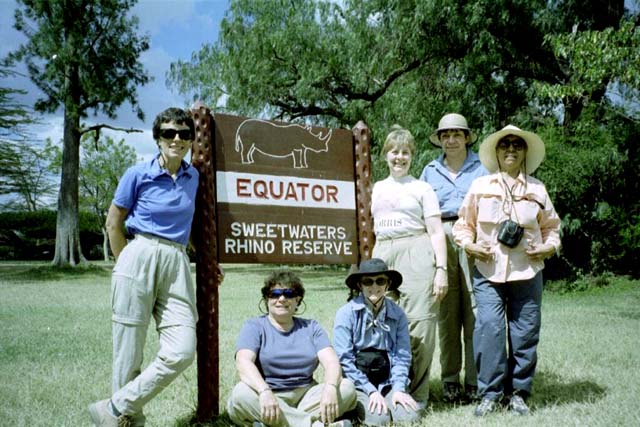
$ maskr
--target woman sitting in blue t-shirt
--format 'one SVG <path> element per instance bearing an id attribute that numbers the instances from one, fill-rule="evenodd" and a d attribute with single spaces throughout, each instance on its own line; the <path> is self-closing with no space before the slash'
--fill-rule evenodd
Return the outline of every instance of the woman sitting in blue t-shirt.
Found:
<path id="1" fill-rule="evenodd" d="M 299 318 L 294 315 L 303 299 L 305 291 L 301 281 L 295 274 L 287 271 L 276 271 L 269 276 L 261 290 L 268 314 L 245 321 L 236 344 L 236 366 L 241 382 L 235 386 L 227 403 L 227 409 L 231 420 L 239 426 L 284 425 L 310 427 L 329 425 L 339 427 L 351 427 L 349 420 L 333 421 L 356 406 L 355 387 L 351 381 L 342 378 L 340 364 L 326 333 L 315 320 Z M 313 374 L 319 363 L 323 366 L 325 382 L 318 385 L 313 378 Z"/>

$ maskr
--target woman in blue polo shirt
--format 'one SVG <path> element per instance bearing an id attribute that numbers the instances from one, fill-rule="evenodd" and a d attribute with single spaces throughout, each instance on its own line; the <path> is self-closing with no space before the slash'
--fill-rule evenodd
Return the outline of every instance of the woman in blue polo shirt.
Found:
<path id="1" fill-rule="evenodd" d="M 196 348 L 196 324 L 197 318 L 195 288 L 186 251 L 195 207 L 194 205 L 199 177 L 197 170 L 183 160 L 190 148 L 194 137 L 194 124 L 189 112 L 176 108 L 170 108 L 158 114 L 153 125 L 153 135 L 159 147 L 159 154 L 151 160 L 129 168 L 120 180 L 106 222 L 112 251 L 117 261 L 112 274 L 112 318 L 113 352 L 112 397 L 90 405 L 89 411 L 95 426 L 144 425 L 143 406 L 154 397 L 192 363 Z M 148 326 L 153 316 L 160 343 L 157 357 L 142 371 L 143 352 Z M 125 227 L 135 238 L 128 244 L 125 235 Z"/>

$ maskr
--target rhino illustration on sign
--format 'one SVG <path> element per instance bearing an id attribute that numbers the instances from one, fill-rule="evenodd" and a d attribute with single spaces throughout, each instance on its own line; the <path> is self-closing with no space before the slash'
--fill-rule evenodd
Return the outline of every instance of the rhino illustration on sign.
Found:
<path id="1" fill-rule="evenodd" d="M 307 159 L 307 151 L 318 153 L 328 151 L 328 144 L 332 134 L 331 128 L 324 136 L 322 132 L 314 133 L 311 126 L 296 124 L 278 124 L 258 119 L 247 119 L 238 126 L 235 137 L 235 151 L 241 153 L 241 160 L 243 164 L 254 164 L 253 154 L 257 151 L 265 156 L 277 158 L 293 157 L 293 168 L 308 168 Z M 275 140 L 268 135 L 278 132 L 282 132 L 283 137 L 279 139 L 277 143 L 269 142 Z"/>

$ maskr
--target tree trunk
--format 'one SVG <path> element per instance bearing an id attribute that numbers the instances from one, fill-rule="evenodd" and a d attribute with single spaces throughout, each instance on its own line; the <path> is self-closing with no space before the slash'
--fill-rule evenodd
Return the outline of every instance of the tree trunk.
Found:
<path id="1" fill-rule="evenodd" d="M 60 188 L 58 196 L 58 205 L 55 253 L 52 264 L 59 267 L 64 266 L 75 266 L 79 263 L 85 264 L 86 260 L 81 251 L 79 232 L 78 202 L 79 198 L 79 179 L 80 115 L 78 110 L 80 102 L 79 92 L 77 86 L 77 71 L 72 70 L 70 65 L 66 80 L 67 90 L 67 96 L 65 102 L 64 125 L 64 134 Z"/>
<path id="2" fill-rule="evenodd" d="M 108 261 L 110 260 L 109 253 L 109 239 L 106 227 L 101 227 L 101 228 L 103 235 L 103 249 L 104 261 Z"/>

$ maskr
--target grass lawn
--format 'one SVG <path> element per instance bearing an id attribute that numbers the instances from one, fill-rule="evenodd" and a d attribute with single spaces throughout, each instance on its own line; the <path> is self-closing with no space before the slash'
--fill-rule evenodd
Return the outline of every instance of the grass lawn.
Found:
<path id="1" fill-rule="evenodd" d="M 0 263 L 0 426 L 90 426 L 86 405 L 110 395 L 111 347 L 110 324 L 110 269 L 103 264 L 86 272 L 55 272 L 45 265 Z M 566 295 L 545 292 L 539 362 L 531 404 L 533 411 L 531 416 L 519 418 L 505 412 L 478 419 L 472 415 L 473 407 L 444 405 L 440 402 L 439 365 L 437 352 L 432 367 L 432 397 L 429 413 L 418 426 L 506 425 L 513 426 L 640 426 L 640 282 L 617 278 L 610 287 Z M 244 320 L 258 314 L 259 289 L 271 266 L 226 265 L 226 281 L 220 289 L 220 383 L 221 409 L 237 377 L 233 363 L 234 341 Z M 347 271 L 318 267 L 291 267 L 299 273 L 307 289 L 307 311 L 301 316 L 318 319 L 330 334 L 336 309 L 346 301 L 347 289 L 342 283 Z M 197 377 L 195 364 L 145 408 L 149 427 L 187 427 L 197 404 Z M 145 365 L 157 350 L 157 339 L 153 325 L 148 334 Z M 228 418 L 224 414 L 211 426 L 229 426 Z"/>

